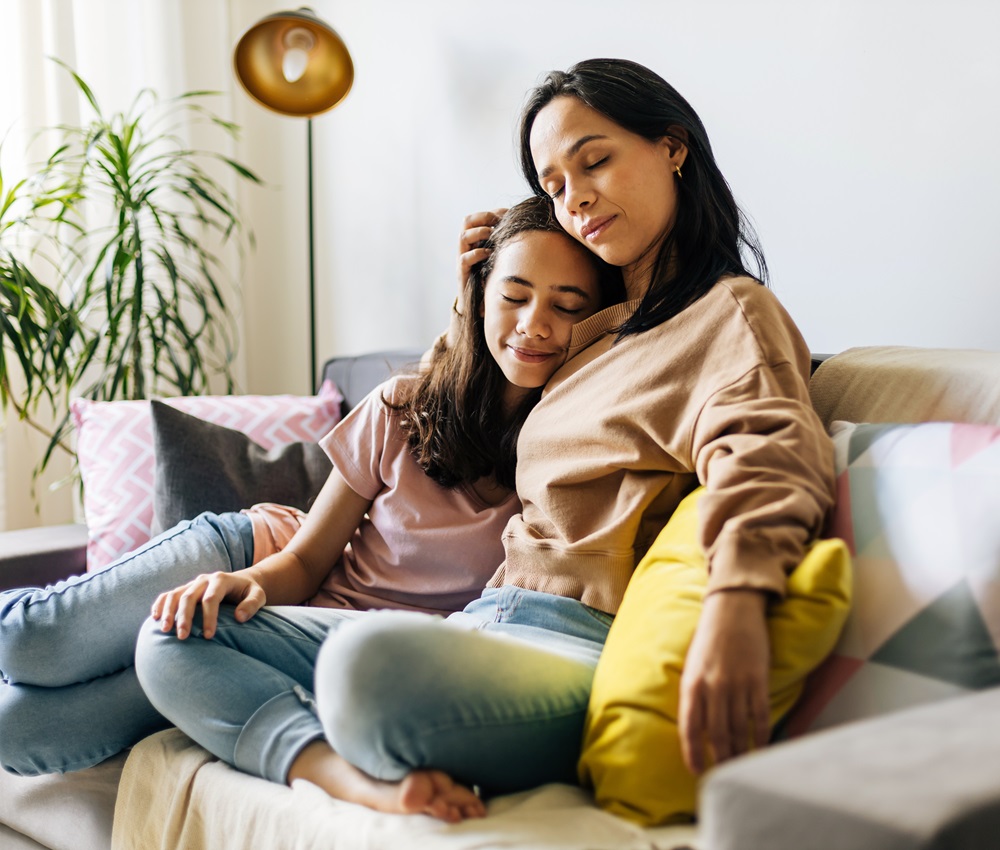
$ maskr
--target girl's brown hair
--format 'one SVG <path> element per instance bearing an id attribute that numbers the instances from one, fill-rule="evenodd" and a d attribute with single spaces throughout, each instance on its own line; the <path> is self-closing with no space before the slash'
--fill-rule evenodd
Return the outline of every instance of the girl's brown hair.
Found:
<path id="1" fill-rule="evenodd" d="M 517 439 L 526 417 L 541 396 L 541 388 L 529 392 L 514 411 L 505 411 L 503 401 L 507 380 L 487 347 L 482 314 L 485 286 L 499 252 L 509 242 L 524 232 L 554 232 L 570 238 L 556 220 L 547 198 L 531 197 L 511 207 L 493 230 L 484 246 L 492 249 L 487 259 L 473 267 L 464 289 L 464 312 L 455 318 L 460 326 L 457 340 L 450 346 L 438 339 L 429 368 L 414 384 L 409 398 L 392 407 L 401 414 L 401 426 L 413 457 L 426 474 L 444 487 L 453 487 L 489 476 L 502 486 L 514 489 Z M 624 293 L 620 270 L 592 257 L 599 271 L 601 307 L 621 300 Z"/>

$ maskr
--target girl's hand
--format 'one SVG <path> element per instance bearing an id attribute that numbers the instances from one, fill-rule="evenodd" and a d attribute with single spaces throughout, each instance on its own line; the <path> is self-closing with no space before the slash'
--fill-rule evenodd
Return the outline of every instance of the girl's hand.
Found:
<path id="1" fill-rule="evenodd" d="M 486 259 L 490 250 L 480 246 L 488 238 L 492 230 L 507 209 L 499 208 L 491 211 L 482 211 L 468 215 L 464 220 L 459 242 L 458 285 L 459 301 L 457 305 L 459 312 L 463 311 L 464 286 L 473 266 Z"/>
<path id="2" fill-rule="evenodd" d="M 763 593 L 750 590 L 728 590 L 714 593 L 706 598 L 701 617 L 689 649 L 680 685 L 679 727 L 682 752 L 688 768 L 696 775 L 706 770 L 706 751 L 714 763 L 720 763 L 751 748 L 763 747 L 770 737 L 768 696 L 769 646 L 765 617 L 766 599 Z"/>
<path id="3" fill-rule="evenodd" d="M 202 574 L 185 584 L 159 595 L 154 602 L 152 608 L 152 619 L 160 620 L 162 632 L 168 632 L 175 626 L 178 639 L 183 640 L 189 637 L 195 611 L 199 602 L 202 607 L 203 636 L 207 639 L 213 637 L 217 626 L 219 605 L 224 601 L 237 603 L 235 614 L 237 621 L 244 622 L 253 617 L 266 602 L 266 595 L 260 584 L 248 576 L 241 573 L 216 572 L 209 574 Z"/>

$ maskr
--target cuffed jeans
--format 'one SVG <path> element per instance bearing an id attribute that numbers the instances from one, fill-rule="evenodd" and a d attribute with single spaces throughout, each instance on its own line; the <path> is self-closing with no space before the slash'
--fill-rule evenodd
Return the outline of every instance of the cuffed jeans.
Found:
<path id="1" fill-rule="evenodd" d="M 419 767 L 439 767 L 464 782 L 497 791 L 531 787 L 546 781 L 574 781 L 591 680 L 612 617 L 568 599 L 515 588 L 493 589 L 450 618 L 406 612 L 355 612 L 283 606 L 266 607 L 244 624 L 235 621 L 232 607 L 222 607 L 215 637 L 203 640 L 198 615 L 190 637 L 182 642 L 150 620 L 141 631 L 135 659 L 139 678 L 154 707 L 211 753 L 246 772 L 284 784 L 291 764 L 306 745 L 325 736 L 339 753 L 374 777 L 396 780 Z"/>
<path id="2" fill-rule="evenodd" d="M 235 620 L 233 606 L 221 605 L 215 635 L 208 641 L 203 636 L 200 610 L 196 613 L 189 638 L 178 640 L 174 632 L 163 633 L 158 622 L 151 619 L 141 628 L 136 653 L 136 668 L 140 682 L 152 704 L 176 726 L 214 755 L 246 772 L 283 784 L 296 755 L 309 743 L 324 736 L 311 704 L 316 656 L 326 636 L 345 622 L 375 614 L 324 608 L 268 605 L 243 624 Z"/>
<path id="3" fill-rule="evenodd" d="M 203 514 L 191 522 L 184 522 L 103 569 L 46 587 L 9 590 L 0 594 L 0 765 L 10 772 L 25 775 L 78 770 L 100 762 L 168 724 L 144 695 L 134 671 L 136 636 L 156 596 L 205 572 L 238 570 L 250 565 L 253 554 L 252 526 L 246 515 L 236 514 Z"/>
<path id="4" fill-rule="evenodd" d="M 571 599 L 509 586 L 487 590 L 463 612 L 442 620 L 401 613 L 385 613 L 348 625 L 326 640 L 317 662 L 316 703 L 326 736 L 335 750 L 354 765 L 378 779 L 398 780 L 417 768 L 437 768 L 466 785 L 478 785 L 488 793 L 513 792 L 548 782 L 575 782 L 586 710 L 595 667 L 613 617 Z"/>

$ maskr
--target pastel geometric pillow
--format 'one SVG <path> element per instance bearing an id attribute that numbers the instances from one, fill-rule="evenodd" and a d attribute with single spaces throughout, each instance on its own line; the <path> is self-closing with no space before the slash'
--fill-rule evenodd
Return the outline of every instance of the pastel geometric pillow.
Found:
<path id="1" fill-rule="evenodd" d="M 148 541 L 152 537 L 155 458 L 149 401 L 96 402 L 78 398 L 70 404 L 76 430 L 76 444 L 83 485 L 83 505 L 88 531 L 87 569 L 92 572 Z M 199 396 L 164 399 L 165 403 L 195 417 L 242 432 L 266 450 L 298 442 L 318 442 L 340 419 L 342 396 L 332 382 L 325 382 L 316 396 L 271 395 Z"/>
<path id="2" fill-rule="evenodd" d="M 831 533 L 846 540 L 853 554 L 855 602 L 833 654 L 809 679 L 805 693 L 778 737 L 790 736 L 1000 684 L 1000 427 L 945 423 L 899 425 L 835 423 L 831 431 L 836 449 L 838 496 Z"/>

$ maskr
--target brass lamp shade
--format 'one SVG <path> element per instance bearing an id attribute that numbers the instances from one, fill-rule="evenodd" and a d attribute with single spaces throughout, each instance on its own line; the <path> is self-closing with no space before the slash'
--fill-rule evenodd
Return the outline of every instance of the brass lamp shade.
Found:
<path id="1" fill-rule="evenodd" d="M 265 17 L 248 29 L 237 43 L 233 59 L 235 76 L 251 98 L 263 106 L 281 114 L 308 118 L 332 109 L 344 99 L 352 87 L 354 76 L 353 62 L 344 42 L 336 32 L 306 7 L 295 11 L 280 12 Z M 310 42 L 306 48 L 308 60 L 301 77 L 290 83 L 282 69 L 290 42 L 289 33 Z"/>

